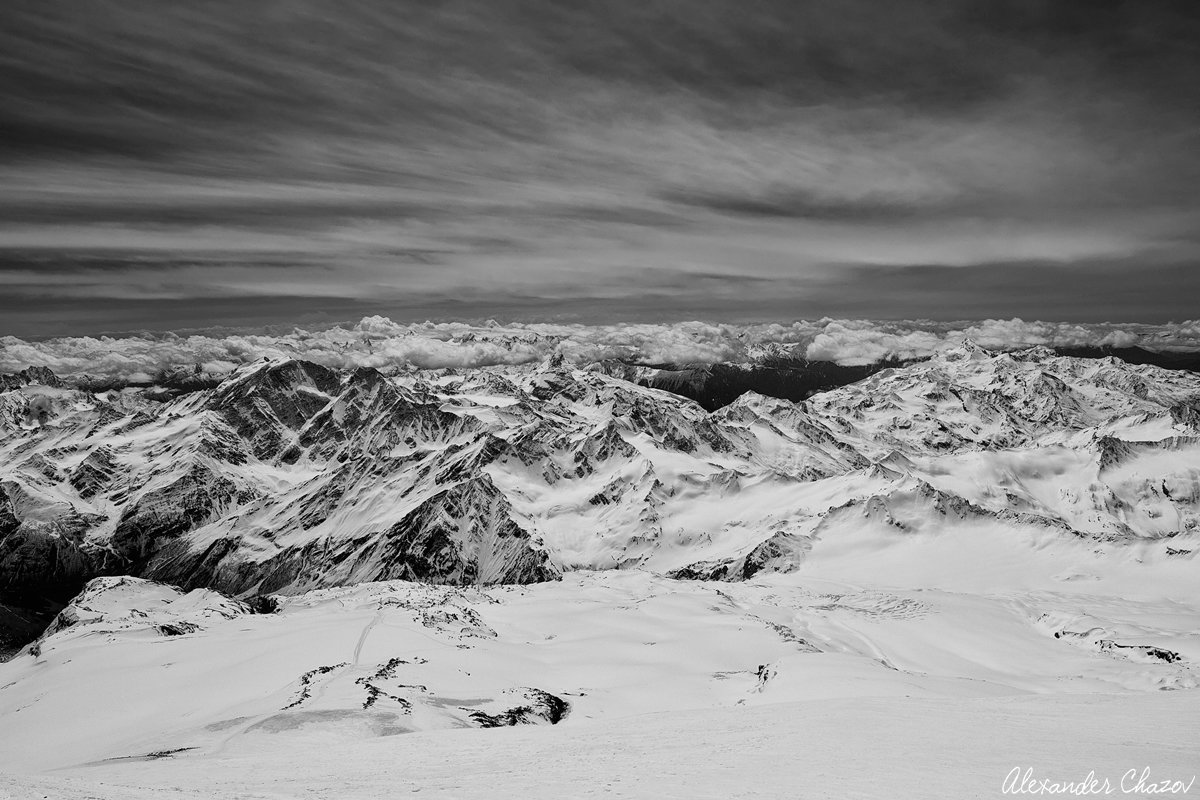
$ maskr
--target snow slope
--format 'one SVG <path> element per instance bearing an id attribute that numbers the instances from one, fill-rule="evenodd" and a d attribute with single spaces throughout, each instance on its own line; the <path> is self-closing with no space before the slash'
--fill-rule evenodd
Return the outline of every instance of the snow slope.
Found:
<path id="1" fill-rule="evenodd" d="M 571 573 L 558 583 L 477 589 L 390 582 L 320 590 L 284 599 L 277 613 L 261 614 L 202 589 L 188 593 L 136 579 L 99 579 L 63 613 L 64 621 L 28 653 L 0 667 L 0 773 L 43 773 L 72 779 L 7 778 L 28 795 L 45 786 L 66 797 L 86 786 L 93 797 L 137 796 L 134 788 L 181 787 L 205 796 L 300 796 L 306 791 L 367 798 L 391 783 L 445 797 L 483 796 L 505 780 L 503 795 L 550 796 L 577 778 L 598 795 L 606 784 L 620 796 L 785 796 L 812 786 L 853 786 L 869 797 L 997 796 L 1006 770 L 1019 763 L 1070 778 L 1078 766 L 1151 766 L 1156 773 L 1196 769 L 1200 596 L 1194 571 L 1131 600 L 1143 576 L 1129 564 L 1091 582 L 1000 592 L 854 584 L 793 573 L 731 584 L 673 580 L 638 571 Z M 511 724 L 547 729 L 524 733 L 469 729 Z M 934 762 L 925 747 L 950 749 L 953 764 Z M 1000 746 L 983 733 L 991 719 L 1000 727 Z M 481 781 L 489 763 L 497 770 L 493 781 Z M 718 780 L 714 763 L 730 769 Z"/>
<path id="2" fill-rule="evenodd" d="M 441 732 L 337 743 L 313 737 L 273 750 L 229 753 L 209 759 L 180 757 L 122 762 L 40 775 L 0 774 L 0 796 L 65 800 L 157 800 L 162 797 L 252 800 L 315 797 L 373 800 L 390 797 L 490 800 L 494 798 L 669 798 L 675 800 L 726 800 L 730 798 L 944 798 L 949 799 L 1001 797 L 1006 776 L 1015 768 L 1033 769 L 1036 779 L 1082 782 L 1091 772 L 1111 782 L 1114 797 L 1136 797 L 1120 790 L 1122 777 L 1132 790 L 1147 768 L 1150 786 L 1161 780 L 1189 782 L 1198 771 L 1194 745 L 1200 713 L 1200 695 L 1040 695 L 994 698 L 843 698 L 730 709 L 700 709 L 554 728 L 541 726 Z M 1194 796 L 1198 782 L 1189 791 L 1156 796 Z"/>

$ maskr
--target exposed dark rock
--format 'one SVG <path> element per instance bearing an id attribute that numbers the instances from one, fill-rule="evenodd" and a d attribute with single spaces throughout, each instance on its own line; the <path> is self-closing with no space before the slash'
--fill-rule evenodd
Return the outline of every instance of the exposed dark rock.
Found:
<path id="1" fill-rule="evenodd" d="M 95 449 L 72 470 L 69 477 L 70 484 L 78 491 L 80 496 L 86 499 L 106 489 L 110 484 L 116 472 L 116 467 L 113 451 L 104 445 Z"/>
<path id="2" fill-rule="evenodd" d="M 263 560 L 244 560 L 237 557 L 238 541 L 230 539 L 218 540 L 202 553 L 189 552 L 185 546 L 166 545 L 146 566 L 145 575 L 190 587 L 208 586 L 230 594 L 291 592 L 317 587 L 396 579 L 455 585 L 543 582 L 561 577 L 543 550 L 536 546 L 529 532 L 513 519 L 511 506 L 484 474 L 436 492 L 386 530 L 365 532 L 348 538 L 322 538 L 282 550 Z"/>
<path id="3" fill-rule="evenodd" d="M 405 698 L 390 693 L 379 687 L 379 683 L 393 678 L 398 667 L 409 662 L 403 659 L 395 657 L 379 667 L 375 673 L 368 677 L 360 677 L 354 682 L 363 686 L 367 694 L 362 706 L 364 710 L 372 707 L 382 698 L 389 699 L 399 704 L 406 711 L 411 709 L 412 703 Z M 423 686 L 406 686 L 402 688 L 409 688 L 424 692 L 428 689 Z"/>
<path id="4" fill-rule="evenodd" d="M 32 384 L 37 384 L 61 389 L 65 383 L 50 369 L 43 366 L 32 366 L 14 373 L 0 375 L 0 391 L 7 391 Z"/>
<path id="5" fill-rule="evenodd" d="M 262 366 L 226 381 L 214 393 L 209 401 L 210 407 L 220 413 L 238 435 L 249 444 L 254 455 L 267 461 L 279 456 L 287 443 L 285 432 L 297 431 L 330 402 L 340 389 L 340 378 L 336 372 L 307 361 L 291 360 Z"/>
<path id="6" fill-rule="evenodd" d="M 144 565 L 165 542 L 181 535 L 208 521 L 226 508 L 238 495 L 237 487 L 229 479 L 215 475 L 208 467 L 195 463 L 189 471 L 165 487 L 147 492 L 124 512 L 111 538 L 112 548 L 133 565 Z"/>
<path id="7" fill-rule="evenodd" d="M 1179 403 L 1170 407 L 1169 412 L 1172 418 L 1173 422 L 1189 426 L 1200 433 L 1200 398 L 1196 398 L 1191 400 Z"/>
<path id="8" fill-rule="evenodd" d="M 470 714 L 470 718 L 481 727 L 488 728 L 512 726 L 523 724 L 538 724 L 542 722 L 557 724 L 569 713 L 570 707 L 568 702 L 545 691 L 530 688 L 521 691 L 528 703 L 505 710 L 496 714 L 489 714 L 482 711 L 475 711 Z"/>
<path id="9" fill-rule="evenodd" d="M 375 579 L 403 579 L 455 584 L 531 583 L 557 579 L 559 575 L 549 562 L 545 552 L 534 548 L 530 533 L 513 519 L 511 505 L 484 474 L 437 493 L 396 523 L 367 551 L 370 562 L 379 564 L 379 575 Z"/>
<path id="10" fill-rule="evenodd" d="M 1102 472 L 1122 463 L 1136 453 L 1136 448 L 1132 443 L 1109 436 L 1103 436 L 1096 440 L 1095 446 L 1099 455 L 1099 468 Z"/>
<path id="11" fill-rule="evenodd" d="M 739 558 L 697 562 L 667 573 L 668 577 L 683 580 L 732 581 L 748 580 L 761 571 L 776 572 L 789 572 L 795 569 L 811 547 L 811 540 L 782 532 L 778 532 Z"/>
<path id="12" fill-rule="evenodd" d="M 179 636 L 199 630 L 199 626 L 192 623 L 180 621 L 180 622 L 160 624 L 157 628 L 158 632 L 165 636 Z"/>
<path id="13" fill-rule="evenodd" d="M 109 550 L 87 539 L 87 532 L 107 519 L 103 516 L 81 512 L 65 504 L 52 505 L 49 512 L 41 510 L 30 518 L 24 518 L 19 505 L 44 509 L 43 501 L 28 494 L 16 481 L 0 481 L 0 590 L 63 599 L 69 598 L 78 592 L 90 577 L 122 570 L 123 561 Z"/>
<path id="14" fill-rule="evenodd" d="M 1183 660 L 1179 653 L 1161 648 L 1143 645 L 1123 645 L 1107 639 L 1101 639 L 1098 643 L 1101 651 L 1115 653 L 1119 650 L 1125 650 L 1148 658 L 1167 663 L 1175 663 Z"/>
<path id="15" fill-rule="evenodd" d="M 273 595 L 259 594 L 243 600 L 252 614 L 273 614 L 278 613 L 280 606 L 280 597 Z"/>
<path id="16" fill-rule="evenodd" d="M 334 665 L 317 667 L 302 674 L 299 679 L 299 692 L 296 698 L 281 710 L 287 710 L 300 705 L 311 697 L 312 689 L 312 684 L 316 678 L 322 675 L 327 674 L 348 665 L 344 662 Z"/>
<path id="17" fill-rule="evenodd" d="M 37 639 L 62 609 L 64 603 L 51 598 L 6 592 L 0 592 L 0 663 L 16 654 L 21 648 Z"/>

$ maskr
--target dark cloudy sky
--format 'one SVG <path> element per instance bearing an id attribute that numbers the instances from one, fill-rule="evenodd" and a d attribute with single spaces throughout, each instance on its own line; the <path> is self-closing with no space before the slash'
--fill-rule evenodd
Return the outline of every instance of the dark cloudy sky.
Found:
<path id="1" fill-rule="evenodd" d="M 1014 316 L 1069 321 L 1163 321 L 1200 315 L 1200 2 L 1156 0 L 920 0 L 550 0 L 195 2 L 19 0 L 6 4 L 0 48 L 0 334 L 35 335 L 350 319 L 377 312 L 395 318 L 744 320 L 831 316 L 955 319 Z"/>

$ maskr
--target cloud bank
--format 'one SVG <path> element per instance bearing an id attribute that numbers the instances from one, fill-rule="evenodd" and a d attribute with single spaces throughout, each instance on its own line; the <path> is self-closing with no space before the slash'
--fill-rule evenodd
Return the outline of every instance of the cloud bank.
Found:
<path id="1" fill-rule="evenodd" d="M 464 368 L 537 363 L 556 353 L 580 367 L 607 358 L 647 364 L 697 364 L 748 361 L 770 353 L 850 365 L 926 357 L 970 339 L 989 349 L 1010 350 L 1042 345 L 1053 347 L 1140 347 L 1153 350 L 1200 351 L 1200 320 L 1168 325 L 1095 325 L 997 320 L 957 324 L 928 322 L 880 322 L 826 319 L 785 324 L 730 325 L 706 323 L 589 325 L 544 323 L 512 324 L 421 323 L 402 324 L 374 315 L 354 324 L 313 331 L 298 329 L 282 333 L 181 336 L 174 334 L 119 337 L 77 337 L 27 341 L 12 337 L 0 337 L 0 372 L 14 372 L 29 366 L 48 366 L 60 375 L 146 382 L 162 370 L 195 369 L 215 377 L 262 358 L 296 357 L 341 369 L 365 366 L 388 370 Z"/>

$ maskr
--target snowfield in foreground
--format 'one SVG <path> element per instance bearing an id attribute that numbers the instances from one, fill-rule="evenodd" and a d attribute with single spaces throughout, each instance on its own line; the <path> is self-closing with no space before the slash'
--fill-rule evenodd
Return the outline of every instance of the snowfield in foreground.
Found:
<path id="1" fill-rule="evenodd" d="M 97 578 L 34 650 L 0 667 L 0 788 L 18 797 L 110 798 L 153 797 L 170 786 L 185 797 L 386 797 L 414 791 L 433 797 L 983 797 L 1000 796 L 1005 774 L 1018 765 L 1050 779 L 1079 780 L 1092 769 L 1116 782 L 1128 768 L 1186 780 L 1200 769 L 1199 602 L 1195 573 L 1164 574 L 1150 586 L 1132 563 L 1094 581 L 999 593 L 910 586 L 867 586 L 815 576 L 822 567 L 740 583 L 677 581 L 634 570 L 569 574 L 560 582 L 521 587 L 464 588 L 389 582 L 322 590 L 284 599 L 276 612 L 261 615 L 206 589 L 188 593 L 133 578 Z M 937 560 L 938 544 L 931 541 L 918 559 Z"/>
<path id="2" fill-rule="evenodd" d="M 538 366 L 389 375 L 365 368 L 346 375 L 300 360 L 263 361 L 241 369 L 218 387 L 173 397 L 135 390 L 94 394 L 23 378 L 0 396 L 0 591 L 74 597 L 42 636 L 0 667 L 0 797 L 111 798 L 452 797 L 994 797 L 1094 779 L 1117 795 L 1183 794 L 1200 763 L 1200 375 L 1118 362 L 1057 357 L 1043 349 L 1000 355 L 968 345 L 795 404 L 750 393 L 712 413 L 685 399 L 630 382 L 620 364 L 574 369 L 553 358 Z"/>
<path id="3" fill-rule="evenodd" d="M 320 734 L 294 735 L 273 750 L 249 750 L 213 758 L 180 757 L 124 762 L 44 776 L 0 776 L 0 795 L 63 800 L 141 800 L 212 798 L 227 800 L 278 800 L 282 798 L 343 798 L 353 800 L 406 797 L 487 800 L 498 798 L 671 798 L 705 800 L 736 798 L 944 798 L 956 800 L 999 797 L 1013 768 L 1033 769 L 1033 781 L 1084 782 L 1090 772 L 1110 781 L 1114 797 L 1191 797 L 1200 782 L 1183 791 L 1197 771 L 1195 747 L 1200 696 L 1038 695 L 989 699 L 847 698 L 746 708 L 693 710 L 553 728 L 531 727 L 447 732 L 337 743 Z M 1163 780 L 1174 793 L 1151 794 Z"/>

